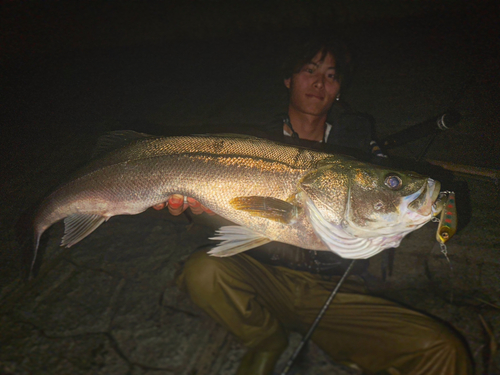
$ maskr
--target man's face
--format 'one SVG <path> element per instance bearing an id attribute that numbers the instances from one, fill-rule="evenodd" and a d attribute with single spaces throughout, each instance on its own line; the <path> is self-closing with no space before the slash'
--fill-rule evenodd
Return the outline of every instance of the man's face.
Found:
<path id="1" fill-rule="evenodd" d="M 336 62 L 334 57 L 329 53 L 321 61 L 321 52 L 318 52 L 311 62 L 304 65 L 298 73 L 292 75 L 292 77 L 284 80 L 285 85 L 290 91 L 290 108 L 301 113 L 318 116 L 323 116 L 327 114 L 340 90 L 340 83 L 336 77 Z"/>

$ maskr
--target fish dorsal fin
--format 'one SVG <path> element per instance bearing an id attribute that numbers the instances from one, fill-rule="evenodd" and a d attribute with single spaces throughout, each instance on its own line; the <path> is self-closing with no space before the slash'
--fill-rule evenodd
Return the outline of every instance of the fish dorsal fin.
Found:
<path id="1" fill-rule="evenodd" d="M 203 133 L 201 134 L 192 134 L 192 136 L 203 137 L 211 137 L 228 138 L 249 139 L 253 139 L 257 140 L 262 141 L 262 139 L 258 137 L 250 135 L 245 134 L 229 133 Z"/>
<path id="2" fill-rule="evenodd" d="M 61 246 L 70 247 L 77 243 L 93 232 L 98 227 L 105 221 L 108 219 L 103 216 L 95 214 L 72 214 L 64 219 L 65 230 L 64 231 L 64 235 L 62 239 Z"/>
<path id="3" fill-rule="evenodd" d="M 317 167 L 325 167 L 329 166 L 333 164 L 338 164 L 346 160 L 355 161 L 356 159 L 350 156 L 343 155 L 333 156 L 333 155 L 321 160 L 317 163 Z"/>
<path id="4" fill-rule="evenodd" d="M 227 133 L 220 133 L 216 134 L 212 134 L 219 137 L 222 137 L 237 138 L 244 139 L 259 139 L 260 141 L 260 138 L 250 135 L 245 134 Z"/>
<path id="5" fill-rule="evenodd" d="M 232 199 L 229 203 L 234 209 L 244 211 L 250 213 L 251 215 L 261 217 L 286 224 L 290 223 L 293 218 L 297 216 L 298 211 L 298 207 L 288 202 L 271 197 L 255 196 L 248 196 L 244 197 L 237 197 Z"/>
<path id="6" fill-rule="evenodd" d="M 101 156 L 115 149 L 120 148 L 129 143 L 137 140 L 149 138 L 154 136 L 143 133 L 136 132 L 131 130 L 121 130 L 119 131 L 115 131 L 109 132 L 104 135 L 99 137 L 96 145 L 93 151 L 92 158 L 96 158 Z"/>
<path id="7" fill-rule="evenodd" d="M 223 226 L 216 232 L 216 236 L 209 239 L 222 241 L 207 253 L 213 256 L 220 257 L 225 257 L 234 255 L 271 242 L 269 239 L 247 228 L 240 226 Z"/>

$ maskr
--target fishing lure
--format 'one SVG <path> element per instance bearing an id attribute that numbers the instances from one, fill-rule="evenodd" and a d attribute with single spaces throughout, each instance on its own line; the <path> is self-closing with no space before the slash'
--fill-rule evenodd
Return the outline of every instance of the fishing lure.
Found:
<path id="1" fill-rule="evenodd" d="M 433 221 L 439 222 L 436 234 L 436 239 L 439 244 L 443 254 L 452 268 L 447 251 L 446 242 L 450 240 L 456 232 L 457 228 L 457 215 L 455 193 L 451 191 L 445 191 L 440 193 L 440 195 L 435 205 L 435 212 L 436 217 L 441 212 L 440 218 L 434 218 Z"/>
<path id="2" fill-rule="evenodd" d="M 440 244 L 444 244 L 456 233 L 457 225 L 457 213 L 456 206 L 455 193 L 448 191 L 441 194 L 447 194 L 447 197 L 442 208 L 438 226 L 436 234 L 436 239 Z"/>

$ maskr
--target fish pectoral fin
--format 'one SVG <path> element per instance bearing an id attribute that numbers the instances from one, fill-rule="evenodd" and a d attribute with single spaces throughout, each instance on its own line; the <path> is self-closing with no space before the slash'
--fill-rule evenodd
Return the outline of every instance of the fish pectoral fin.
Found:
<path id="1" fill-rule="evenodd" d="M 239 226 L 223 226 L 216 232 L 216 236 L 209 239 L 222 241 L 207 253 L 217 257 L 225 257 L 234 255 L 271 242 L 271 240 L 245 227 Z"/>
<path id="2" fill-rule="evenodd" d="M 72 214 L 65 218 L 64 221 L 65 228 L 63 237 L 61 242 L 61 246 L 70 247 L 82 240 L 100 226 L 107 218 L 103 216 L 95 214 Z"/>
<path id="3" fill-rule="evenodd" d="M 282 223 L 287 225 L 298 214 L 298 207 L 291 203 L 271 197 L 255 196 L 248 196 L 246 197 L 237 197 L 232 199 L 229 203 L 234 209 L 244 211 L 249 213 L 252 215 L 261 217 Z"/>

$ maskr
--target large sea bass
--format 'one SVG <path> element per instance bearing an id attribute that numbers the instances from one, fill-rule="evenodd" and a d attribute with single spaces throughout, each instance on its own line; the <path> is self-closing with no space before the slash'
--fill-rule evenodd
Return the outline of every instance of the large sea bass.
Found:
<path id="1" fill-rule="evenodd" d="M 69 247 L 79 242 L 112 216 L 141 213 L 150 207 L 166 201 L 170 195 L 175 193 L 193 197 L 214 212 L 238 225 L 222 227 L 215 238 L 222 241 L 209 252 L 216 256 L 229 256 L 272 241 L 278 241 L 313 250 L 330 250 L 345 258 L 367 258 L 387 248 L 398 246 L 403 237 L 428 222 L 434 213 L 433 205 L 439 195 L 440 183 L 414 173 L 388 170 L 343 156 L 334 155 L 248 136 L 223 135 L 156 137 L 130 131 L 112 132 L 100 139 L 98 146 L 99 155 L 70 179 L 55 190 L 43 201 L 35 217 L 35 257 L 40 238 L 44 231 L 57 221 L 64 219 L 65 231 L 61 244 Z"/>

